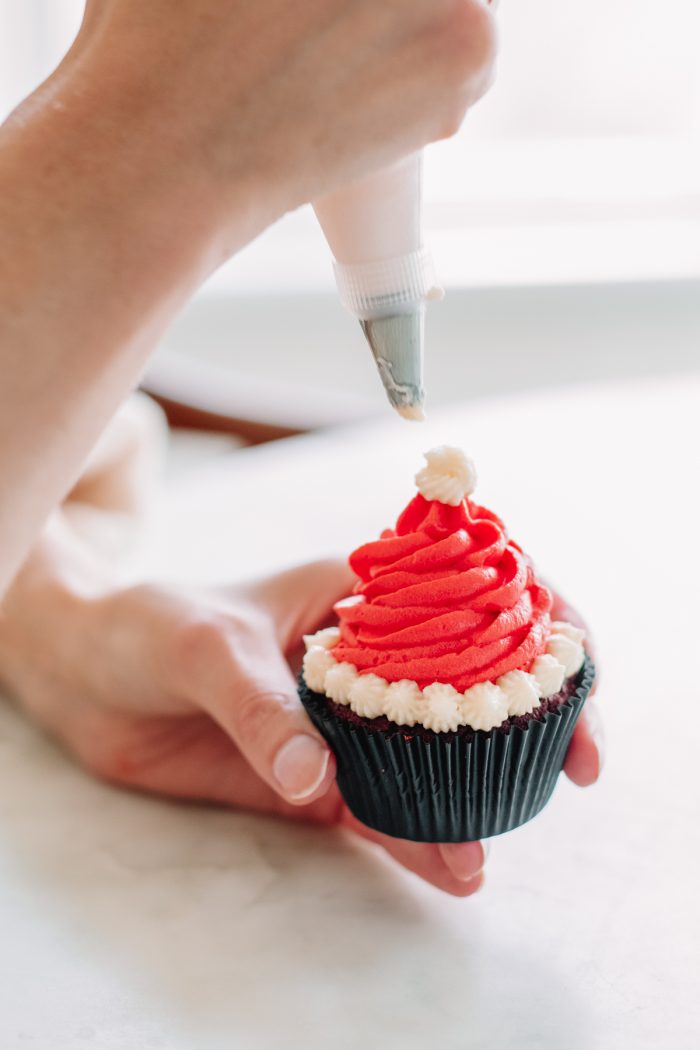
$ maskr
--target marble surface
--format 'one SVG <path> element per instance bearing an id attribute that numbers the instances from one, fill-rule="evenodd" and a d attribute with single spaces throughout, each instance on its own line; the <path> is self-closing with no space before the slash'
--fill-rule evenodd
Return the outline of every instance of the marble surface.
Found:
<path id="1" fill-rule="evenodd" d="M 237 453 L 172 484 L 162 493 L 126 576 L 148 570 L 168 579 L 217 581 L 342 548 L 369 536 L 392 518 L 409 495 L 420 450 L 436 442 L 459 442 L 476 457 L 482 480 L 477 495 L 504 515 L 514 535 L 595 623 L 603 669 L 600 699 L 608 730 L 608 760 L 601 784 L 582 792 L 562 780 L 551 804 L 533 823 L 493 842 L 485 889 L 466 902 L 442 896 L 344 834 L 304 829 L 246 815 L 145 799 L 91 782 L 7 706 L 0 707 L 0 1041 L 3 1050 L 257 1050 L 442 1047 L 446 1050 L 605 1050 L 697 1047 L 700 1037 L 700 931 L 697 755 L 700 741 L 697 674 L 700 568 L 695 549 L 700 523 L 697 458 L 700 441 L 700 381 L 685 381 L 557 391 L 442 413 L 421 429 L 394 422 Z"/>

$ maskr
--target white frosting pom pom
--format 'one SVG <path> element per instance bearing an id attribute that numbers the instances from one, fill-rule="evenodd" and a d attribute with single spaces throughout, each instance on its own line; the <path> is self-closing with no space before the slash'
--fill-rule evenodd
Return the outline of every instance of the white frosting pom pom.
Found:
<path id="1" fill-rule="evenodd" d="M 325 693 L 331 700 L 346 706 L 349 702 L 351 688 L 358 676 L 355 666 L 349 663 L 335 663 L 327 672 L 325 678 Z"/>
<path id="2" fill-rule="evenodd" d="M 428 702 L 423 721 L 425 728 L 438 732 L 455 731 L 461 723 L 461 712 L 459 702 L 462 696 L 451 685 L 442 683 L 435 683 L 423 689 L 424 697 Z"/>
<path id="3" fill-rule="evenodd" d="M 303 673 L 306 684 L 313 692 L 323 693 L 325 689 L 325 681 L 327 673 L 337 664 L 329 650 L 318 646 L 312 646 L 305 654 L 303 662 Z"/>
<path id="4" fill-rule="evenodd" d="M 387 690 L 387 681 L 372 673 L 358 675 L 350 689 L 349 698 L 351 708 L 357 714 L 365 718 L 371 719 L 384 715 L 384 707 Z"/>
<path id="5" fill-rule="evenodd" d="M 456 506 L 475 490 L 477 478 L 474 463 L 459 449 L 448 446 L 439 446 L 425 453 L 427 465 L 416 474 L 415 481 L 422 496 L 427 500 L 435 500 L 451 506 Z"/>
<path id="6" fill-rule="evenodd" d="M 552 633 L 548 641 L 547 652 L 564 666 L 566 678 L 575 674 L 580 670 L 584 660 L 584 649 L 582 644 L 560 633 Z"/>
<path id="7" fill-rule="evenodd" d="M 421 690 L 415 682 L 408 680 L 402 680 L 388 684 L 385 700 L 385 713 L 390 720 L 399 725 L 413 726 L 420 719 L 423 709 L 423 698 Z"/>
<path id="8" fill-rule="evenodd" d="M 530 713 L 540 705 L 540 697 L 536 680 L 532 675 L 520 670 L 514 670 L 507 673 L 499 678 L 497 683 L 506 697 L 509 715 L 521 716 Z"/>
<path id="9" fill-rule="evenodd" d="M 337 645 L 340 640 L 340 632 L 339 627 L 335 626 L 322 629 L 311 635 L 304 635 L 303 639 L 307 649 L 318 646 L 325 649 L 330 649 Z"/>
<path id="10" fill-rule="evenodd" d="M 535 677 L 542 699 L 555 695 L 561 690 L 565 676 L 565 668 L 555 657 L 549 654 L 543 654 L 536 658 L 532 665 L 530 673 Z"/>
<path id="11" fill-rule="evenodd" d="M 460 705 L 463 721 L 474 729 L 488 731 L 501 724 L 508 716 L 508 708 L 505 693 L 496 684 L 489 682 L 483 682 L 470 687 L 462 696 Z"/>
<path id="12" fill-rule="evenodd" d="M 553 621 L 551 624 L 552 633 L 561 634 L 575 642 L 583 643 L 585 636 L 585 631 L 566 621 Z"/>

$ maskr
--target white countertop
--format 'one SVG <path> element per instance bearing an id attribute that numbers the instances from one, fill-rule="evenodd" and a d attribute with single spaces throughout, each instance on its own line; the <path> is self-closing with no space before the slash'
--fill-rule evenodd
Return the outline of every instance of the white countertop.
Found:
<path id="1" fill-rule="evenodd" d="M 409 497 L 420 450 L 438 442 L 461 443 L 475 456 L 482 480 L 477 496 L 505 517 L 514 535 L 596 626 L 603 670 L 600 700 L 608 725 L 608 760 L 602 783 L 583 792 L 562 781 L 551 804 L 534 822 L 494 842 L 484 892 L 464 901 L 443 896 L 343 834 L 301 829 L 270 820 L 147 799 L 94 784 L 7 707 L 0 708 L 0 1041 L 1 1050 L 341 1050 L 370 1047 L 500 1050 L 605 1050 L 697 1047 L 700 1039 L 700 933 L 697 753 L 700 745 L 698 658 L 700 381 L 687 379 L 629 387 L 594 387 L 454 410 L 419 429 L 388 421 L 363 431 L 305 438 L 232 455 L 162 494 L 132 573 L 147 562 L 172 579 L 224 579 L 338 549 L 367 538 L 393 518 Z M 156 539 L 166 521 L 168 542 Z"/>

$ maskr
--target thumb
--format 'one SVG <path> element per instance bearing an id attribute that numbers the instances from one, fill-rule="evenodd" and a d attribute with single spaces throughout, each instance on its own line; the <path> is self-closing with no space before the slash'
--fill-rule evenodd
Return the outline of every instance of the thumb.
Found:
<path id="1" fill-rule="evenodd" d="M 203 644 L 197 679 L 192 681 L 188 691 L 231 738 L 254 771 L 284 799 L 293 804 L 304 805 L 322 796 L 332 784 L 335 774 L 334 756 L 307 716 L 297 694 L 296 684 L 277 641 L 272 621 L 264 613 L 245 622 L 211 623 L 206 626 L 207 642 Z"/>
<path id="2" fill-rule="evenodd" d="M 350 594 L 357 579 L 343 559 L 325 559 L 299 566 L 253 584 L 251 596 L 257 606 L 261 606 L 267 611 L 273 621 L 278 642 L 283 652 L 288 653 L 300 644 L 303 633 L 312 633 L 330 619 L 334 603 Z"/>

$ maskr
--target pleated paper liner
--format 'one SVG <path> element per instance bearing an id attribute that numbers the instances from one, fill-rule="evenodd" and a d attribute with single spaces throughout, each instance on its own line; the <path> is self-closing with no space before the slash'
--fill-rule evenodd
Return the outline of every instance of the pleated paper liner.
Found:
<path id="1" fill-rule="evenodd" d="M 464 736 L 454 733 L 414 732 L 406 726 L 385 731 L 348 721 L 334 714 L 324 696 L 311 691 L 300 677 L 300 696 L 306 710 L 336 755 L 338 786 L 353 815 L 370 827 L 394 837 L 425 842 L 461 842 L 500 835 L 531 820 L 545 806 L 555 787 L 578 716 L 591 689 L 595 672 L 592 660 L 587 656 L 571 695 L 541 720 L 531 718 L 524 727 L 514 725 Z"/>

